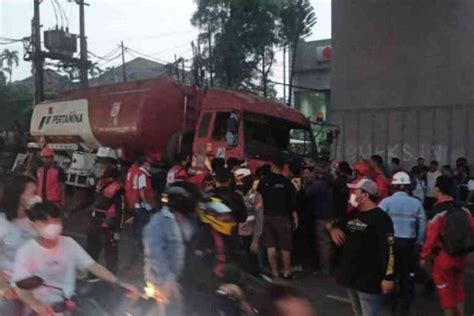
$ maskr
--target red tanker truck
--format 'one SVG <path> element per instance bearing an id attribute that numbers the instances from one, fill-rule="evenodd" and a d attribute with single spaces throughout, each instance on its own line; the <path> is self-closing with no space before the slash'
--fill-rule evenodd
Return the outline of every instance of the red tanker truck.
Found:
<path id="1" fill-rule="evenodd" d="M 68 183 L 77 186 L 88 186 L 87 180 L 94 163 L 94 152 L 100 145 L 118 149 L 122 159 L 131 161 L 138 156 L 145 155 L 154 160 L 156 164 L 166 166 L 173 162 L 179 153 L 183 153 L 192 157 L 193 168 L 204 168 L 213 157 L 233 157 L 248 161 L 252 169 L 261 164 L 272 153 L 282 153 L 289 156 L 296 154 L 315 157 L 316 148 L 309 120 L 299 112 L 281 103 L 263 98 L 253 93 L 210 88 L 206 89 L 178 84 L 170 76 L 158 79 L 115 84 L 71 91 L 61 94 L 58 99 L 41 103 L 35 106 L 31 122 L 30 132 L 36 143 L 42 145 L 46 144 L 72 161 L 68 173 Z"/>

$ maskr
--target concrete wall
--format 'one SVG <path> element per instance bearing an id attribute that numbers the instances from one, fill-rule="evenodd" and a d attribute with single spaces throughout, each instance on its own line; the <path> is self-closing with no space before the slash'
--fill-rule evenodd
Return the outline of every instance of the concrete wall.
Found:
<path id="1" fill-rule="evenodd" d="M 407 167 L 413 165 L 417 156 L 421 155 L 430 160 L 436 160 L 443 164 L 453 164 L 457 158 L 463 156 L 470 157 L 471 163 L 474 158 L 474 138 L 468 136 L 474 134 L 474 111 L 471 110 L 471 106 L 436 106 L 432 107 L 401 107 L 386 109 L 368 109 L 338 110 L 332 111 L 332 121 L 340 126 L 342 133 L 338 142 L 337 158 L 354 162 L 365 157 L 369 158 L 371 154 L 380 154 L 386 161 L 394 157 L 400 158 Z"/>
<path id="2" fill-rule="evenodd" d="M 331 44 L 331 40 L 317 40 L 319 41 L 301 42 L 297 48 L 295 62 L 293 84 L 296 86 L 322 90 L 329 90 L 331 83 L 331 61 L 318 61 L 316 55 L 317 47 L 329 45 Z M 302 89 L 295 88 L 294 90 L 298 91 Z M 290 59 L 290 68 L 291 70 L 291 56 Z"/>
<path id="3" fill-rule="evenodd" d="M 468 137 L 474 133 L 474 56 L 474 0 L 333 0 L 332 10 L 333 14 L 333 52 L 331 94 L 331 120 L 340 123 L 342 128 L 338 157 L 352 161 L 374 153 L 379 153 L 386 158 L 401 157 L 408 165 L 419 155 L 424 155 L 428 159 L 436 159 L 444 163 L 453 163 L 458 156 L 465 155 L 474 160 L 474 137 Z"/>

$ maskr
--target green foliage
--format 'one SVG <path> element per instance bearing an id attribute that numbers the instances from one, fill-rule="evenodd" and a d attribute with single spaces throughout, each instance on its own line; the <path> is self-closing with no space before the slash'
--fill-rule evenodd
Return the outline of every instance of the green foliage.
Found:
<path id="1" fill-rule="evenodd" d="M 280 15 L 281 21 L 279 32 L 279 36 L 283 45 L 296 45 L 301 40 L 311 35 L 313 26 L 316 24 L 316 16 L 313 8 L 309 0 L 289 0 L 284 2 Z"/>
<path id="2" fill-rule="evenodd" d="M 2 53 L 0 55 L 0 67 L 3 67 L 3 63 L 6 63 L 6 67 L 2 69 L 5 70 L 9 75 L 9 83 L 11 83 L 12 77 L 13 67 L 19 65 L 18 51 L 12 51 L 8 49 L 4 49 Z"/>
<path id="3" fill-rule="evenodd" d="M 32 92 L 30 88 L 25 86 L 6 84 L 4 75 L 0 72 L 0 114 L 0 129 L 12 129 L 17 125 L 21 126 L 23 130 L 28 130 L 29 126 L 29 121 L 32 111 Z"/>
<path id="4" fill-rule="evenodd" d="M 204 47 L 201 58 L 197 59 L 213 77 L 215 85 L 228 88 L 256 89 L 268 97 L 276 95 L 275 89 L 268 79 L 271 73 L 276 48 L 284 47 L 309 35 L 315 22 L 314 10 L 308 0 L 198 0 L 197 9 L 191 20 L 192 24 L 201 30 L 197 42 Z"/>
<path id="5" fill-rule="evenodd" d="M 316 17 L 312 6 L 309 0 L 290 0 L 285 2 L 285 4 L 281 12 L 281 26 L 279 36 L 284 46 L 289 46 L 291 52 L 296 52 L 300 40 L 310 36 L 312 32 L 311 29 L 316 23 Z M 289 97 L 288 104 L 292 103 L 293 70 L 295 67 L 295 60 L 296 54 L 292 53 L 291 56 L 291 71 L 289 77 Z"/>

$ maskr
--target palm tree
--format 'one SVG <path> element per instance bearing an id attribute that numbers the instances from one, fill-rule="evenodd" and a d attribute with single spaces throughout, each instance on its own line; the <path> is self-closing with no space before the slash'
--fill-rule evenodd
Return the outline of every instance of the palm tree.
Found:
<path id="1" fill-rule="evenodd" d="M 0 57 L 0 85 L 5 85 L 6 83 L 6 78 L 4 73 L 3 64 L 3 59 L 1 54 Z"/>
<path id="2" fill-rule="evenodd" d="M 3 61 L 5 61 L 7 66 L 7 67 L 3 69 L 8 72 L 9 76 L 9 82 L 11 85 L 12 77 L 13 67 L 19 65 L 18 51 L 12 51 L 8 49 L 4 49 L 4 50 L 0 56 L 0 58 L 2 62 L 1 64 L 3 65 Z"/>

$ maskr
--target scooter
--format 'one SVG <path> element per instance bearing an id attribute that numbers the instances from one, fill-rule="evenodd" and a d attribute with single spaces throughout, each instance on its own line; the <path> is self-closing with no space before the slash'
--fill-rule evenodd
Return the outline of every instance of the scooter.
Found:
<path id="1" fill-rule="evenodd" d="M 72 298 L 68 298 L 65 294 L 62 288 L 45 283 L 41 277 L 37 276 L 33 276 L 16 282 L 18 288 L 26 290 L 33 290 L 42 287 L 50 288 L 58 291 L 62 299 L 60 302 L 50 305 L 57 316 L 115 316 L 142 315 L 147 315 L 140 313 L 130 313 L 131 310 L 135 310 L 137 301 L 141 302 L 149 297 L 142 293 L 138 298 L 128 299 L 129 291 L 119 286 L 96 280 L 77 280 L 77 294 Z M 33 311 L 27 316 L 32 316 L 36 315 Z M 141 306 L 145 304 L 138 304 Z"/>
<path id="2" fill-rule="evenodd" d="M 81 304 L 79 306 L 75 299 L 68 298 L 64 292 L 62 288 L 48 284 L 46 284 L 42 278 L 38 276 L 33 276 L 16 282 L 17 287 L 24 290 L 32 290 L 36 289 L 40 287 L 44 287 L 56 290 L 59 292 L 62 299 L 62 301 L 53 304 L 51 306 L 56 316 L 84 315 L 108 315 L 105 311 L 101 309 L 99 305 L 91 299 L 87 299 L 81 300 Z M 29 315 L 36 315 L 32 311 Z"/>

